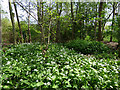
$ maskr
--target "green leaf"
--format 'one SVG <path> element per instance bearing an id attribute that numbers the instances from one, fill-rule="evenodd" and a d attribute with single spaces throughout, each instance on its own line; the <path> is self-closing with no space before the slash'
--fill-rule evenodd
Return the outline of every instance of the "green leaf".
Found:
<path id="1" fill-rule="evenodd" d="M 35 85 L 37 86 L 38 86 L 38 87 L 43 85 L 44 84 L 41 80 L 41 82 L 39 82 Z"/>
<path id="2" fill-rule="evenodd" d="M 55 85 L 55 84 L 51 87 L 54 88 L 58 88 L 58 85 Z"/>
<path id="3" fill-rule="evenodd" d="M 71 84 L 69 84 L 65 87 L 72 87 Z"/>
<path id="4" fill-rule="evenodd" d="M 27 81 L 29 80 L 23 80 L 22 82 L 28 85 L 31 84 Z"/>

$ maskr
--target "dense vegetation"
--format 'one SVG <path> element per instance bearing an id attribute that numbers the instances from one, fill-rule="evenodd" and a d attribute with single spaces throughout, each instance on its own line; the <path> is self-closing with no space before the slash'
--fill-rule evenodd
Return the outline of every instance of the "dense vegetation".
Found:
<path id="1" fill-rule="evenodd" d="M 112 49 L 114 48 L 109 47 L 105 44 L 101 42 L 95 41 L 91 41 L 78 39 L 76 40 L 69 41 L 69 42 L 64 44 L 64 46 L 65 46 L 70 49 L 74 49 L 76 52 L 88 55 L 93 55 L 97 58 L 100 59 L 104 58 L 115 59 L 118 57 L 116 53 L 118 52 Z"/>
<path id="2" fill-rule="evenodd" d="M 100 42 L 94 41 L 89 41 L 78 39 L 79 40 L 74 40 L 67 43 L 66 46 L 71 49 L 73 48 L 75 51 L 80 52 L 84 54 L 89 54 L 102 53 L 110 51 L 108 47 L 104 44 Z"/>
<path id="3" fill-rule="evenodd" d="M 16 88 L 43 88 L 71 88 L 82 89 L 80 88 L 89 89 L 113 89 L 115 90 L 119 88 L 120 84 L 120 77 L 119 73 L 120 71 L 116 60 L 106 59 L 97 59 L 94 57 L 76 53 L 74 50 L 70 50 L 60 45 L 56 44 L 50 44 L 47 51 L 45 55 L 42 54 L 42 49 L 40 48 L 45 47 L 45 46 L 38 44 L 40 43 L 37 43 L 33 44 L 21 44 L 13 46 L 4 53 L 3 52 L 3 57 L 2 61 L 3 65 L 2 70 L 3 70 L 2 83 L 2 88 L 6 89 L 7 88 L 15 89 Z"/>
<path id="4" fill-rule="evenodd" d="M 3 8 L 8 5 L 2 6 L 2 10 L 0 10 L 0 14 L 1 13 L 5 15 L 0 16 L 0 29 L 0 47 L 2 47 L 1 55 L 2 52 L 2 61 L 0 61 L 0 65 L 2 64 L 2 68 L 0 67 L 2 71 L 2 75 L 0 77 L 2 80 L 2 86 L 1 84 L 2 89 L 26 89 L 30 88 L 34 89 L 53 88 L 60 89 L 67 88 L 71 88 L 71 89 L 75 88 L 79 90 L 84 89 L 97 90 L 95 89 L 105 90 L 103 89 L 110 90 L 120 90 L 120 13 L 117 11 L 120 11 L 120 3 L 116 1 L 117 2 L 102 2 L 104 0 L 98 0 L 101 2 L 80 2 L 82 0 L 78 0 L 79 2 L 63 2 L 52 2 L 52 0 L 48 3 L 49 2 L 43 2 L 43 0 L 33 0 L 22 2 L 24 0 L 14 0 L 14 2 L 8 0 L 9 13 Z M 1 23 L 2 25 L 2 32 L 1 29 Z M 5 2 L 4 0 L 1 2 Z"/>

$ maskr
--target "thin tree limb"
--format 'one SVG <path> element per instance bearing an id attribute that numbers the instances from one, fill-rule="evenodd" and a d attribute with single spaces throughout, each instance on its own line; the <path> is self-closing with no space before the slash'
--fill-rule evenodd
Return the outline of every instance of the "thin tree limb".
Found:
<path id="1" fill-rule="evenodd" d="M 38 22 L 38 21 L 36 17 L 34 16 L 28 11 L 18 2 L 16 2 L 19 6 L 23 8 L 26 12 L 36 20 L 40 26 L 42 25 Z"/>

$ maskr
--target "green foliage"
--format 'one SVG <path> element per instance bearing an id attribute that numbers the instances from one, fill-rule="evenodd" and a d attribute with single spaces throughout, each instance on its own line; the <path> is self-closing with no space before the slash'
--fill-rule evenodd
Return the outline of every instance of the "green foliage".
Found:
<path id="1" fill-rule="evenodd" d="M 119 74 L 118 70 L 119 68 L 116 61 L 104 59 L 98 60 L 96 58 L 92 57 L 88 57 L 82 54 L 76 54 L 74 50 L 70 50 L 62 46 L 55 44 L 53 44 L 49 45 L 48 50 L 47 50 L 45 55 L 42 54 L 42 48 L 45 46 L 41 46 L 38 42 L 34 44 L 22 44 L 14 46 L 11 46 L 11 49 L 7 49 L 6 53 L 3 53 L 2 64 L 3 64 L 2 69 L 3 74 L 2 77 L 2 88 L 5 89 L 14 89 L 33 88 L 39 88 L 37 89 L 46 88 L 71 88 L 82 89 L 80 88 L 89 89 L 114 89 L 120 88 L 119 81 Z M 86 42 L 82 41 L 80 41 L 84 43 Z"/>
<path id="2" fill-rule="evenodd" d="M 110 35 L 104 37 L 104 41 L 110 41 Z M 112 39 L 113 42 L 118 42 L 117 38 L 115 37 L 117 36 L 113 36 Z"/>
<path id="3" fill-rule="evenodd" d="M 107 59 L 111 59 L 115 60 L 118 56 L 117 54 L 113 53 L 102 53 L 98 54 L 94 54 L 94 56 L 98 59 L 103 59 L 103 58 Z"/>
<path id="4" fill-rule="evenodd" d="M 71 49 L 73 48 L 75 51 L 80 52 L 83 54 L 89 54 L 102 53 L 110 51 L 110 49 L 104 44 L 100 42 L 94 41 L 90 41 L 78 39 L 76 40 L 74 40 L 69 42 L 65 44 L 65 46 Z"/>
<path id="5" fill-rule="evenodd" d="M 12 37 L 11 39 L 12 35 L 12 26 L 10 20 L 7 18 L 2 18 L 2 23 L 1 21 L 2 27 L 2 39 L 3 43 L 7 43 L 11 41 Z"/>

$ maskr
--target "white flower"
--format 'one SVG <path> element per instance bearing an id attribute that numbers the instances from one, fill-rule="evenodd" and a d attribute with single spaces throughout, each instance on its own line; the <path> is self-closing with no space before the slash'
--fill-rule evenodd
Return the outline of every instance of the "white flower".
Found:
<path id="1" fill-rule="evenodd" d="M 105 78 L 107 78 L 107 75 L 104 75 Z"/>
<path id="2" fill-rule="evenodd" d="M 26 75 L 28 75 L 28 71 L 27 70 Z"/>
<path id="3" fill-rule="evenodd" d="M 47 77 L 48 80 L 51 80 L 51 78 Z"/>
<path id="4" fill-rule="evenodd" d="M 86 72 L 82 70 L 81 72 L 83 73 Z"/>
<path id="5" fill-rule="evenodd" d="M 119 73 L 117 70 L 116 73 Z"/>
<path id="6" fill-rule="evenodd" d="M 9 81 L 6 82 L 9 83 Z"/>
<path id="7" fill-rule="evenodd" d="M 107 72 L 106 68 L 104 68 L 104 72 Z"/>
<path id="8" fill-rule="evenodd" d="M 8 61 L 7 64 L 8 65 L 12 62 Z"/>
<path id="9" fill-rule="evenodd" d="M 9 67 L 12 68 L 12 66 Z"/>
<path id="10" fill-rule="evenodd" d="M 47 85 L 50 85 L 52 83 L 48 82 Z"/>
<path id="11" fill-rule="evenodd" d="M 55 80 L 56 76 L 54 76 L 50 77 L 54 80 Z"/>
<path id="12" fill-rule="evenodd" d="M 113 86 L 110 86 L 110 88 L 113 88 Z"/>
<path id="13" fill-rule="evenodd" d="M 51 64 L 55 64 L 55 62 L 51 61 Z"/>
<path id="14" fill-rule="evenodd" d="M 96 62 L 93 62 L 93 65 L 96 65 Z"/>
<path id="15" fill-rule="evenodd" d="M 33 70 L 37 72 L 39 70 L 35 69 Z"/>
<path id="16" fill-rule="evenodd" d="M 44 85 L 47 85 L 47 83 L 44 83 Z"/>
<path id="17" fill-rule="evenodd" d="M 38 82 L 38 80 L 35 81 Z"/>
<path id="18" fill-rule="evenodd" d="M 23 79 L 20 79 L 21 82 Z"/>
<path id="19" fill-rule="evenodd" d="M 50 63 L 47 63 L 47 65 L 50 65 Z"/>

